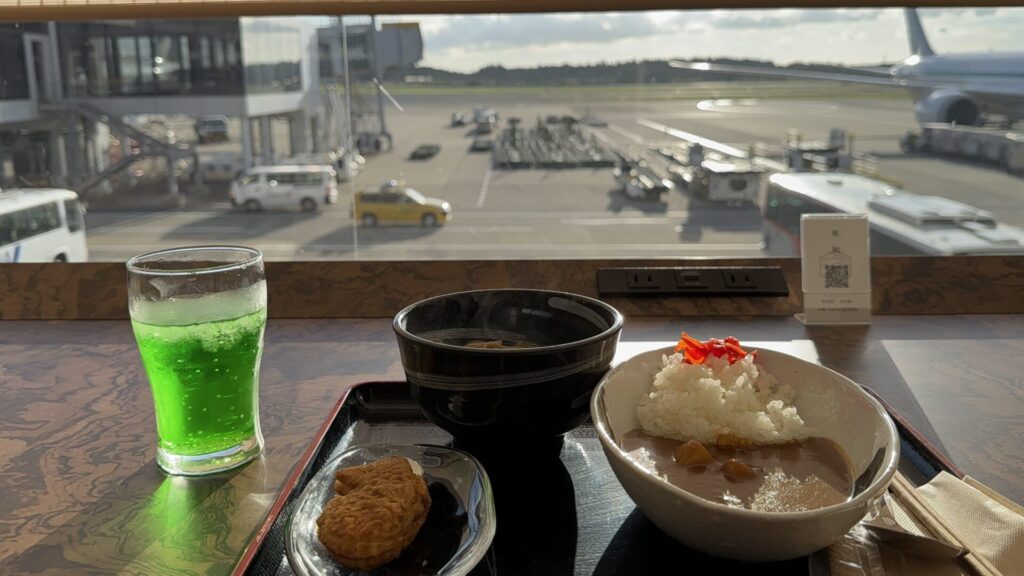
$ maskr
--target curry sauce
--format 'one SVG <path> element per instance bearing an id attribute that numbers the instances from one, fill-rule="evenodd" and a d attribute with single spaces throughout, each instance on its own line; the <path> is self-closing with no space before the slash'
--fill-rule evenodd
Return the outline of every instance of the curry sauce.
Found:
<path id="1" fill-rule="evenodd" d="M 676 461 L 676 450 L 683 444 L 677 440 L 652 436 L 639 429 L 623 435 L 621 446 L 631 459 L 680 488 L 710 501 L 761 511 L 776 512 L 792 512 L 819 508 L 847 501 L 852 494 L 853 478 L 847 459 L 838 446 L 828 439 L 819 437 L 783 444 L 734 448 L 711 445 L 704 447 L 714 460 L 708 463 L 686 465 Z M 742 470 L 751 469 L 753 474 L 730 474 L 730 465 Z"/>

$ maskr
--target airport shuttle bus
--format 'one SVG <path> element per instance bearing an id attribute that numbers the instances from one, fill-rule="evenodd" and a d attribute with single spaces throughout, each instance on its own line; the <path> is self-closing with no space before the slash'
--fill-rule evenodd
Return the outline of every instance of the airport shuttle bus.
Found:
<path id="1" fill-rule="evenodd" d="M 891 186 L 884 182 L 852 174 L 830 173 L 783 173 L 772 175 L 760 201 L 766 254 L 773 256 L 800 256 L 800 216 L 809 213 L 866 213 L 869 217 L 871 254 L 876 255 L 959 255 L 1005 253 L 1024 254 L 1024 230 L 996 222 L 991 213 L 942 197 L 917 195 Z"/>
<path id="2" fill-rule="evenodd" d="M 85 262 L 88 256 L 84 219 L 84 210 L 75 192 L 59 189 L 0 190 L 0 263 L 37 262 Z"/>

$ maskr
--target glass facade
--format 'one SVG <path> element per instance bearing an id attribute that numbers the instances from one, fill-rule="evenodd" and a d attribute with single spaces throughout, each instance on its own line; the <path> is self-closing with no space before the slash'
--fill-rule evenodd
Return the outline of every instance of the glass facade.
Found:
<path id="1" fill-rule="evenodd" d="M 351 72 L 353 78 L 363 80 L 373 77 L 372 49 L 369 26 L 351 26 L 348 30 L 348 47 L 349 65 Z"/>
<path id="2" fill-rule="evenodd" d="M 91 97 L 174 95 L 238 95 L 243 91 L 238 20 L 226 20 L 105 22 L 60 24 L 58 32 L 66 92 L 69 96 Z"/>
<path id="3" fill-rule="evenodd" d="M 0 188 L 20 186 L 45 186 L 50 184 L 52 155 L 50 135 L 45 131 L 37 131 L 28 129 L 4 130 L 0 124 Z"/>
<path id="4" fill-rule="evenodd" d="M 30 97 L 29 77 L 26 60 L 24 36 L 26 32 L 41 31 L 39 25 L 0 24 L 0 100 L 9 100 L 26 99 Z"/>
<path id="5" fill-rule="evenodd" d="M 245 85 L 247 94 L 291 92 L 302 90 L 302 61 L 304 48 L 300 31 L 288 23 L 264 19 L 244 18 L 241 23 L 243 43 L 242 47 L 245 66 Z"/>

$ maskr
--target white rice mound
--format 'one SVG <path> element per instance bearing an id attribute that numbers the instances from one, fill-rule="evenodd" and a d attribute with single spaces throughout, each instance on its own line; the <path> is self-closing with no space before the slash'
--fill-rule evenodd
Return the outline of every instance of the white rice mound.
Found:
<path id="1" fill-rule="evenodd" d="M 685 364 L 683 354 L 663 356 L 663 368 L 656 374 L 651 389 L 638 403 L 637 414 L 644 431 L 652 435 L 685 441 L 693 439 L 705 443 L 714 443 L 720 435 L 733 435 L 761 444 L 784 443 L 808 437 L 811 433 L 792 404 L 795 394 L 790 386 L 778 383 L 776 379 L 755 363 L 753 356 L 749 355 L 731 365 L 726 358 L 708 357 L 704 365 Z"/>

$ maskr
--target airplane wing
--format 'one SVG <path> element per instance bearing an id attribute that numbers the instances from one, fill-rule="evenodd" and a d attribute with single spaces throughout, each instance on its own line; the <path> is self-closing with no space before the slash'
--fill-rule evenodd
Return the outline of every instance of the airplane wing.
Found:
<path id="1" fill-rule="evenodd" d="M 793 79 L 820 80 L 867 84 L 900 88 L 936 88 L 935 84 L 923 82 L 916 80 L 895 78 L 886 71 L 870 71 L 866 69 L 852 69 L 848 72 L 832 72 L 786 69 L 782 68 L 699 62 L 669 61 L 669 65 L 676 68 L 707 72 L 715 72 L 742 75 Z"/>

